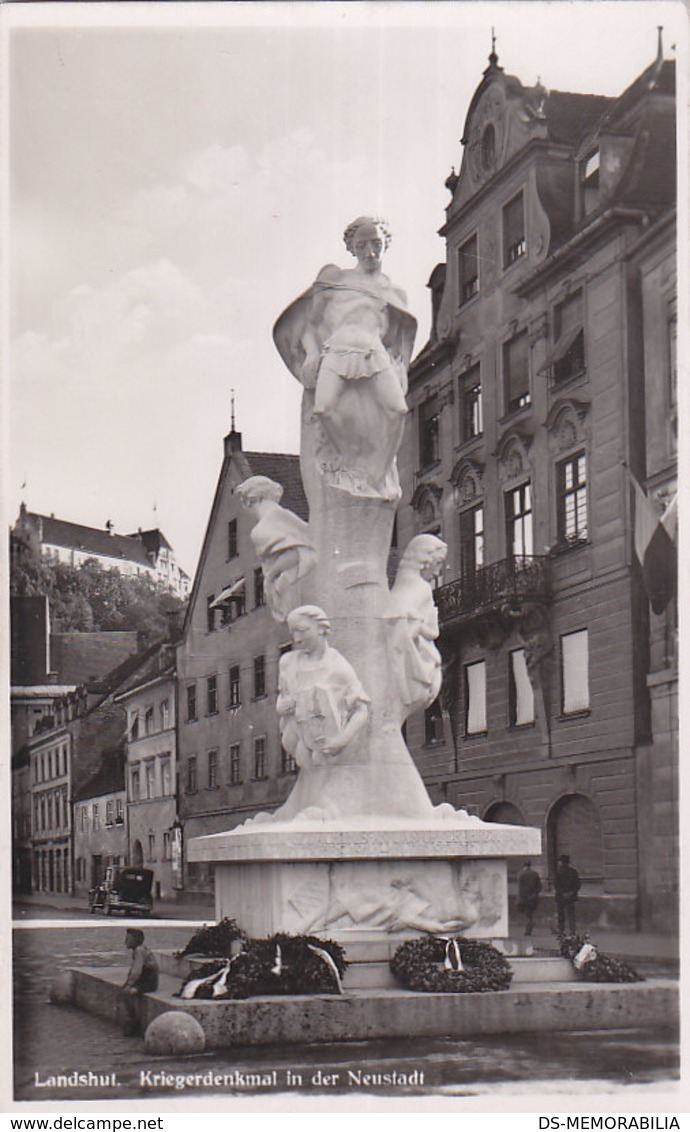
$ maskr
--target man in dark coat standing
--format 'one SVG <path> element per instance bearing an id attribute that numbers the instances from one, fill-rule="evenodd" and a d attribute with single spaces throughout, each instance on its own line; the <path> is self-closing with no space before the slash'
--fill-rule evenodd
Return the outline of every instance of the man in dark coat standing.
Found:
<path id="1" fill-rule="evenodd" d="M 524 933 L 526 937 L 531 936 L 534 924 L 534 919 L 542 886 L 541 878 L 532 866 L 531 861 L 526 861 L 518 877 L 517 909 L 525 913 L 525 929 Z"/>
<path id="2" fill-rule="evenodd" d="M 555 894 L 557 910 L 558 934 L 576 935 L 576 916 L 575 907 L 581 883 L 579 874 L 576 868 L 570 864 L 570 855 L 564 854 L 559 857 L 555 877 Z"/>

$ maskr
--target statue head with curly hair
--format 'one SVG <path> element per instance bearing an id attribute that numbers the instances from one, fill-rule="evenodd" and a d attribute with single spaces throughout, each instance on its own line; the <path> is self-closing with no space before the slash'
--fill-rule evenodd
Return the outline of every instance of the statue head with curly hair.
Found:
<path id="1" fill-rule="evenodd" d="M 347 249 L 353 256 L 357 256 L 357 252 L 355 246 L 358 231 L 363 227 L 377 229 L 383 244 L 383 251 L 387 250 L 391 242 L 392 236 L 390 229 L 386 221 L 378 217 L 360 216 L 347 226 L 344 232 L 343 237 L 344 242 Z"/>

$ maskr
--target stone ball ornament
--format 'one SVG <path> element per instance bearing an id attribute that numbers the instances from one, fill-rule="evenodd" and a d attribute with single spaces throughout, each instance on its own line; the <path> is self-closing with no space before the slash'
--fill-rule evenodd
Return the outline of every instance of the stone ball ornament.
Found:
<path id="1" fill-rule="evenodd" d="M 60 971 L 51 982 L 49 997 L 50 1004 L 59 1005 L 68 1004 L 74 1001 L 74 975 L 73 971 Z"/>
<path id="2" fill-rule="evenodd" d="M 191 1015 L 182 1011 L 172 1010 L 157 1016 L 147 1027 L 144 1039 L 144 1046 L 147 1053 L 162 1055 L 175 1055 L 201 1053 L 205 1050 L 205 1034 L 199 1022 Z"/>

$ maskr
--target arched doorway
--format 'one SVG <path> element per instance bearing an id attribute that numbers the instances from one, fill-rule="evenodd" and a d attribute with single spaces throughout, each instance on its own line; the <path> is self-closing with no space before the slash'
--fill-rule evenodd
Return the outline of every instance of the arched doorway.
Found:
<path id="1" fill-rule="evenodd" d="M 604 876 L 604 868 L 601 821 L 598 809 L 591 799 L 581 794 L 571 794 L 563 797 L 554 804 L 547 819 L 547 837 L 549 876 L 553 879 L 558 858 L 561 854 L 569 854 L 583 881 L 602 884 Z"/>
<path id="2" fill-rule="evenodd" d="M 138 839 L 133 842 L 132 849 L 132 865 L 135 867 L 139 867 L 143 866 L 144 860 L 143 847 L 141 842 Z"/>
<path id="3" fill-rule="evenodd" d="M 502 801 L 490 805 L 485 814 L 483 820 L 488 822 L 520 826 L 525 826 L 526 822 L 523 814 L 517 805 L 510 802 Z M 523 863 L 522 858 L 507 857 L 507 874 L 509 883 L 516 881 L 517 875 Z"/>

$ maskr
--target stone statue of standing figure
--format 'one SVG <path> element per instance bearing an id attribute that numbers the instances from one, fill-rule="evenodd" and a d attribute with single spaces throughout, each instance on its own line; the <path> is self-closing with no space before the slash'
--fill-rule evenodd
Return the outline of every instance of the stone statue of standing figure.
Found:
<path id="1" fill-rule="evenodd" d="M 402 436 L 406 408 L 407 374 L 417 323 L 406 309 L 406 296 L 382 271 L 382 257 L 391 240 L 387 224 L 379 218 L 358 217 L 344 232 L 345 247 L 357 258 L 357 266 L 346 270 L 330 264 L 321 269 L 313 286 L 285 310 L 274 329 L 275 343 L 287 366 L 307 390 L 313 391 L 312 422 L 316 461 L 322 475 L 333 486 L 353 494 L 373 498 L 398 499 L 400 491 L 395 460 Z"/>

